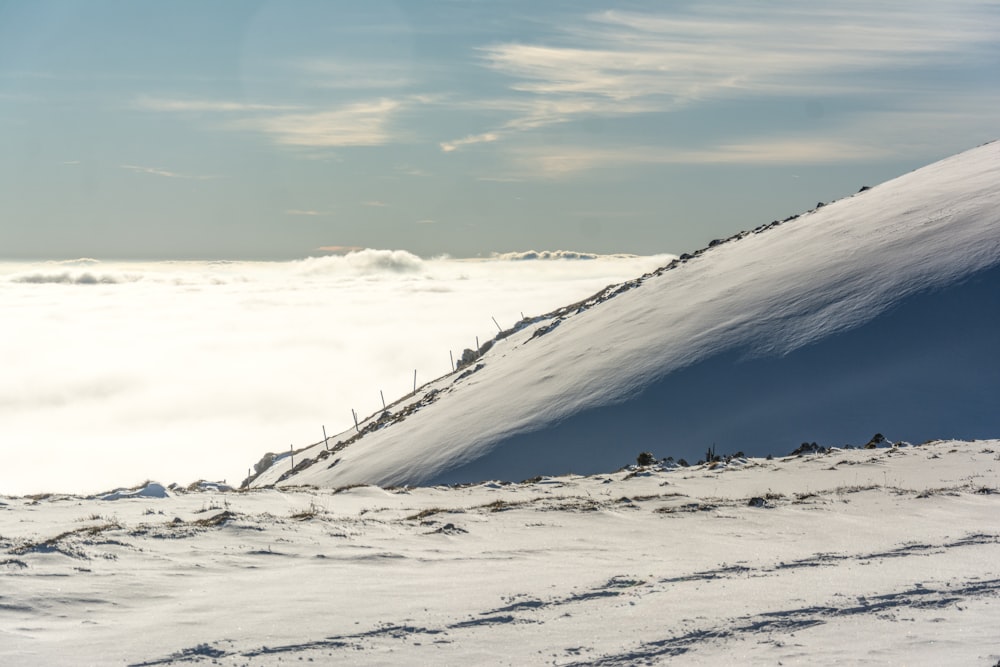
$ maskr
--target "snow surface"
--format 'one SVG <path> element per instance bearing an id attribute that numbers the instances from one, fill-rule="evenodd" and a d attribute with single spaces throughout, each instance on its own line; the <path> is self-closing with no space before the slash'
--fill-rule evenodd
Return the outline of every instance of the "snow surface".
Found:
<path id="1" fill-rule="evenodd" d="M 287 489 L 217 492 L 205 484 L 171 489 L 166 497 L 132 497 L 112 501 L 78 496 L 0 497 L 0 665 L 261 665 L 303 663 L 369 665 L 560 665 L 881 664 L 994 666 L 1000 651 L 1000 440 L 841 450 L 773 459 L 737 458 L 711 466 L 635 468 L 593 476 L 546 477 L 519 484 L 488 482 L 464 487 Z"/>
<path id="2" fill-rule="evenodd" d="M 365 482 L 383 485 L 470 482 L 488 478 L 521 479 L 538 474 L 587 473 L 612 467 L 644 450 L 687 457 L 715 443 L 723 450 L 786 451 L 802 440 L 851 441 L 880 430 L 917 441 L 938 437 L 991 437 L 1000 429 L 1000 354 L 995 343 L 1000 317 L 1000 144 L 992 142 L 797 217 L 744 233 L 651 274 L 605 291 L 586 302 L 523 322 L 471 365 L 429 384 L 361 424 L 359 438 L 352 429 L 275 463 L 252 481 L 253 485 L 308 484 L 323 487 Z"/>
<path id="3" fill-rule="evenodd" d="M 141 498 L 164 498 L 168 496 L 168 492 L 164 486 L 155 482 L 151 482 L 134 489 L 120 489 L 108 494 L 100 496 L 100 500 L 110 501 L 115 500 Z"/>

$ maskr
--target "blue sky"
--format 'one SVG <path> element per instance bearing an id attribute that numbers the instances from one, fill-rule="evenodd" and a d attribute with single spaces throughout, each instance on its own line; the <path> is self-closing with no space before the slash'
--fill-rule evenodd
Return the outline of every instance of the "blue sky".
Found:
<path id="1" fill-rule="evenodd" d="M 827 202 L 1000 135 L 1000 3 L 993 1 L 792 3 L 430 1 L 422 2 L 168 2 L 0 0 L 0 258 L 19 259 L 94 257 L 110 259 L 215 258 L 285 259 L 319 254 L 335 247 L 403 248 L 424 255 L 474 256 L 529 248 L 638 253 L 685 252 L 716 238 Z"/>

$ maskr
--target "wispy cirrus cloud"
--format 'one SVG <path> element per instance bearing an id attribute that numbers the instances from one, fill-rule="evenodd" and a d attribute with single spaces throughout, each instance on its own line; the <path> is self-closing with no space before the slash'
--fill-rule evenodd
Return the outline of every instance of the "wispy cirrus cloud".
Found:
<path id="1" fill-rule="evenodd" d="M 143 96 L 131 102 L 133 108 L 148 112 L 186 114 L 214 114 L 221 117 L 220 127 L 230 130 L 248 130 L 260 133 L 279 145 L 315 148 L 385 145 L 401 138 L 402 133 L 391 125 L 392 118 L 400 111 L 418 105 L 435 103 L 431 96 L 413 95 L 402 98 L 385 97 L 341 103 L 326 109 L 296 104 L 266 104 L 221 100 Z"/>
<path id="2" fill-rule="evenodd" d="M 641 146 L 607 147 L 563 146 L 540 146 L 516 149 L 510 152 L 524 179 L 534 177 L 559 178 L 598 168 L 614 168 L 638 165 L 691 164 L 743 164 L 762 165 L 801 164 L 832 164 L 885 157 L 888 153 L 886 149 L 860 143 L 850 143 L 828 139 L 770 137 L 753 141 L 715 145 L 699 149 Z"/>
<path id="3" fill-rule="evenodd" d="M 904 156 L 917 156 L 935 149 L 935 141 L 959 143 L 968 127 L 983 128 L 985 137 L 990 137 L 989 128 L 997 129 L 997 121 L 993 109 L 1000 107 L 1000 91 L 979 93 L 971 100 L 960 94 L 945 100 L 918 90 L 913 93 L 923 98 L 905 110 L 888 109 L 849 114 L 824 129 L 812 129 L 807 132 L 773 131 L 736 141 L 707 143 L 695 146 L 618 144 L 597 146 L 552 144 L 507 147 L 504 152 L 514 164 L 515 169 L 492 180 L 522 181 L 532 178 L 559 179 L 595 169 L 667 164 L 808 165 L 842 164 Z"/>
<path id="4" fill-rule="evenodd" d="M 322 211 L 311 209 L 287 209 L 284 214 L 290 216 L 318 217 L 334 215 L 333 211 Z"/>
<path id="5" fill-rule="evenodd" d="M 395 138 L 389 127 L 391 116 L 402 107 L 401 101 L 384 98 L 377 100 L 349 104 L 332 110 L 307 113 L 291 113 L 244 119 L 236 123 L 237 127 L 260 131 L 271 137 L 277 144 L 307 147 L 374 146 L 388 143 Z"/>
<path id="6" fill-rule="evenodd" d="M 394 166 L 393 170 L 395 173 L 402 174 L 409 176 L 424 177 L 429 177 L 433 175 L 432 173 L 424 169 L 407 164 L 399 164 Z"/>
<path id="7" fill-rule="evenodd" d="M 994 49 L 1000 22 L 996 4 L 960 0 L 951 4 L 921 3 L 918 11 L 910 4 L 892 4 L 872 7 L 870 3 L 846 2 L 823 8 L 787 3 L 739 6 L 647 13 L 614 10 L 591 14 L 584 20 L 568 24 L 543 41 L 498 43 L 479 49 L 483 66 L 509 78 L 510 99 L 491 105 L 493 110 L 507 110 L 510 119 L 461 138 L 439 143 L 444 153 L 483 143 L 493 143 L 524 131 L 586 118 L 669 112 L 726 98 L 738 97 L 850 95 L 901 93 L 902 73 L 934 66 L 943 67 L 977 57 L 985 49 Z M 895 102 L 905 109 L 904 98 Z"/>
<path id="8" fill-rule="evenodd" d="M 182 173 L 154 167 L 129 164 L 122 164 L 119 168 L 137 173 L 175 179 L 208 180 L 219 178 L 217 175 L 199 175 Z"/>
<path id="9" fill-rule="evenodd" d="M 269 112 L 278 111 L 289 111 L 301 108 L 294 105 L 281 105 L 241 102 L 237 101 L 184 98 L 169 98 L 146 96 L 141 96 L 132 102 L 133 107 L 141 110 L 159 112 L 221 113 Z"/>
<path id="10" fill-rule="evenodd" d="M 482 134 L 469 135 L 463 138 L 451 141 L 441 142 L 440 147 L 443 152 L 451 152 L 465 146 L 483 143 L 488 143 L 496 141 L 501 138 L 501 133 L 497 132 L 487 132 Z"/>
<path id="11" fill-rule="evenodd" d="M 458 139 L 440 142 L 439 146 L 443 152 L 452 152 L 472 145 L 497 142 L 518 133 L 588 117 L 610 117 L 657 111 L 660 107 L 641 100 L 613 101 L 596 98 L 577 98 L 564 96 L 556 98 L 514 99 L 491 99 L 455 104 L 456 108 L 477 112 L 488 111 L 509 113 L 511 118 L 490 131 L 474 134 Z"/>

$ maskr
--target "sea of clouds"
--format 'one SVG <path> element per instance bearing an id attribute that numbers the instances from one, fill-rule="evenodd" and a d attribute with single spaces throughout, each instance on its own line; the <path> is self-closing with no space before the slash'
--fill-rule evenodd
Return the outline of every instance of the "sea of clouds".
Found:
<path id="1" fill-rule="evenodd" d="M 352 427 L 352 410 L 364 417 L 412 390 L 414 371 L 420 384 L 448 372 L 454 357 L 495 335 L 498 326 L 510 327 L 522 316 L 544 313 L 667 263 L 673 256 L 604 256 L 564 251 L 497 254 L 483 260 L 425 259 L 404 251 L 367 250 L 289 262 L 102 262 L 85 258 L 70 262 L 0 263 L 0 349 L 3 355 L 0 391 L 0 495 L 45 492 L 95 492 L 152 479 L 183 484 L 202 478 L 238 484 L 264 452 L 278 452 L 312 443 Z"/>

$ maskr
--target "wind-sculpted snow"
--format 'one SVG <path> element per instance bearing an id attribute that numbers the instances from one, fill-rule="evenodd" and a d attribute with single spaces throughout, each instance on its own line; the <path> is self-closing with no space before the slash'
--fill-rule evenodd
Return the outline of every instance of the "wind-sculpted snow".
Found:
<path id="1" fill-rule="evenodd" d="M 1000 619 L 1000 441 L 936 442 L 913 447 L 873 437 L 881 446 L 811 451 L 767 460 L 737 456 L 688 467 L 663 462 L 592 476 L 540 477 L 520 483 L 489 482 L 459 487 L 219 490 L 206 483 L 168 489 L 170 494 L 119 498 L 63 496 L 0 497 L 0 665 L 258 665 L 293 664 L 352 665 L 918 664 L 995 665 L 1000 658 L 996 632 Z"/>
<path id="2" fill-rule="evenodd" d="M 1000 313 L 1000 143 L 993 142 L 799 216 L 762 226 L 679 259 L 668 266 L 545 316 L 528 318 L 497 337 L 488 353 L 476 355 L 476 374 L 444 376 L 359 426 L 363 433 L 350 432 L 296 453 L 298 469 L 277 465 L 252 481 L 256 484 L 429 483 L 595 471 L 647 451 L 691 457 L 711 445 L 759 453 L 790 449 L 802 440 L 848 441 L 882 429 L 916 441 L 937 437 L 987 437 L 1000 430 L 1000 416 L 992 407 L 1000 402 L 1000 356 L 994 341 Z"/>

